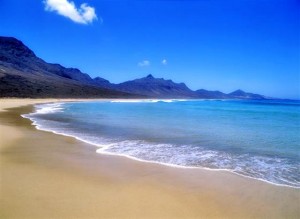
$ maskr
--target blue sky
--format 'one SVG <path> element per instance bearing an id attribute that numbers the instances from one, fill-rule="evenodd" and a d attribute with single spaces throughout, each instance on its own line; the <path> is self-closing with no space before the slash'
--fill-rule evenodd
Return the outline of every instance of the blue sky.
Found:
<path id="1" fill-rule="evenodd" d="M 21 40 L 32 49 L 38 56 L 51 63 L 59 63 L 67 67 L 76 67 L 94 77 L 99 76 L 116 83 L 145 76 L 150 73 L 157 77 L 172 79 L 176 82 L 184 82 L 192 89 L 220 90 L 226 93 L 240 88 L 246 91 L 260 93 L 265 95 L 286 98 L 300 98 L 300 57 L 299 53 L 300 47 L 300 0 L 217 0 L 181 1 L 163 0 L 159 1 L 143 0 L 138 1 L 96 0 L 25 0 L 0 0 L 0 36 L 13 36 Z"/>

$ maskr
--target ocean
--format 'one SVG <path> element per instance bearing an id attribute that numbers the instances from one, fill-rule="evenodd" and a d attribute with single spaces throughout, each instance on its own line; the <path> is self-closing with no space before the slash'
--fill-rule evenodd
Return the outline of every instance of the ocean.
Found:
<path id="1" fill-rule="evenodd" d="M 159 163 L 181 168 L 204 168 L 214 170 L 226 170 L 243 176 L 265 181 L 273 184 L 300 188 L 300 101 L 266 100 L 114 100 L 101 101 L 55 103 L 35 105 L 35 112 L 22 116 L 33 121 L 33 125 L 38 129 L 64 135 L 71 136 L 95 146 L 95 152 L 101 153 L 126 156 L 141 161 Z"/>

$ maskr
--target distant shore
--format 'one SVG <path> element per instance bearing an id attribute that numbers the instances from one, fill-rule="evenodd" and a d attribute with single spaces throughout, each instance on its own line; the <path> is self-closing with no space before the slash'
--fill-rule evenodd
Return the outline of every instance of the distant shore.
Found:
<path id="1" fill-rule="evenodd" d="M 0 99 L 0 171 L 1 175 L 0 188 L 0 218 L 300 218 L 300 189 L 277 186 L 256 180 L 243 177 L 224 171 L 213 171 L 197 169 L 188 169 L 174 168 L 157 164 L 145 163 L 118 156 L 112 156 L 94 153 L 97 148 L 79 141 L 73 138 L 57 135 L 47 132 L 36 130 L 29 120 L 25 119 L 19 115 L 33 111 L 33 104 L 50 102 L 69 101 L 86 101 L 75 99 Z"/>

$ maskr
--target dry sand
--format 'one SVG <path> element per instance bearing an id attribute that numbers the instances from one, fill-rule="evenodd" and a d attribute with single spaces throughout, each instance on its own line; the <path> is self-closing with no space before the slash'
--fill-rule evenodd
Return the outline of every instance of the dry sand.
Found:
<path id="1" fill-rule="evenodd" d="M 0 177 L 0 218 L 147 218 L 300 218 L 300 189 L 276 186 L 223 171 L 213 171 L 198 169 L 182 169 L 135 161 L 124 157 L 104 155 L 95 153 L 97 148 L 71 138 L 36 130 L 27 119 L 20 117 L 21 113 L 30 112 L 33 108 L 29 104 L 56 101 L 60 100 L 0 99 Z M 4 111 L 4 108 L 24 106 Z"/>

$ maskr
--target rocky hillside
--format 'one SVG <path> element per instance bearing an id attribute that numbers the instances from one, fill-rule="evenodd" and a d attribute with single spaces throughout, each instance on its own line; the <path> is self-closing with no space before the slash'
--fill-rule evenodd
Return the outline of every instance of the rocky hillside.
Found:
<path id="1" fill-rule="evenodd" d="M 30 97 L 34 98 L 53 97 L 59 97 L 63 98 L 70 97 L 86 98 L 103 97 L 111 98 L 112 97 L 133 97 L 133 95 L 115 90 L 99 87 L 91 77 L 87 74 L 82 73 L 80 70 L 73 68 L 66 68 L 58 64 L 50 64 L 36 56 L 32 50 L 31 50 L 20 41 L 11 37 L 0 37 L 0 97 Z"/>
<path id="2" fill-rule="evenodd" d="M 115 86 L 115 88 L 121 91 L 127 92 L 135 94 L 141 94 L 147 96 L 159 98 L 197 98 L 197 94 L 193 91 L 188 88 L 184 83 L 176 83 L 171 80 L 166 80 L 162 78 L 154 78 L 151 74 L 147 76 L 146 77 L 125 82 L 119 84 Z"/>
<path id="3" fill-rule="evenodd" d="M 162 78 L 154 78 L 151 74 L 142 78 L 124 82 L 119 84 L 114 84 L 105 79 L 100 77 L 92 78 L 86 73 L 82 73 L 79 69 L 73 68 L 66 68 L 58 64 L 50 64 L 35 55 L 36 54 L 20 41 L 12 37 L 0 37 L 0 97 L 24 97 L 39 98 L 50 97 L 65 98 L 70 97 L 77 98 L 192 98 L 215 99 L 266 99 L 266 97 L 258 94 L 249 93 L 239 90 L 226 94 L 219 91 L 210 91 L 202 89 L 194 91 L 190 89 L 183 83 L 176 83 L 171 80 L 166 80 Z"/>

